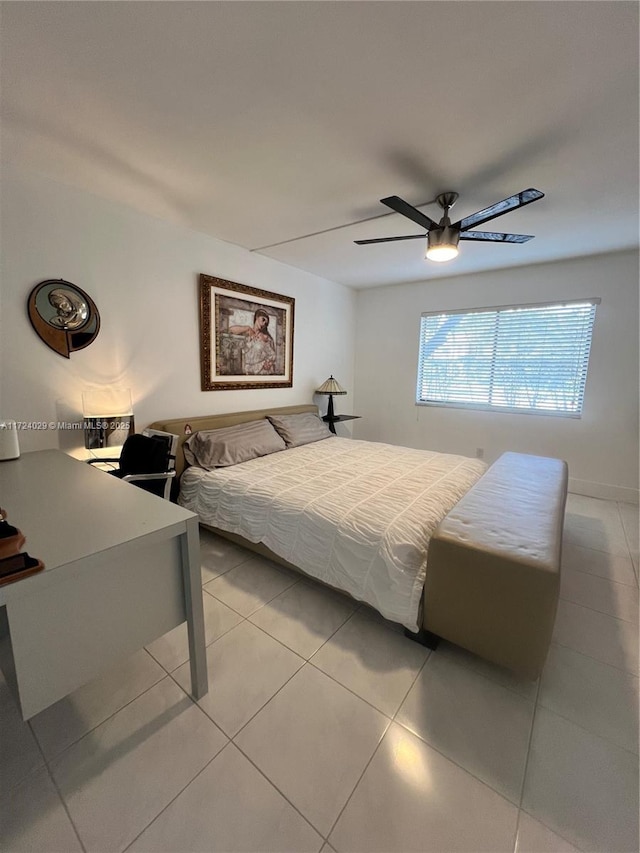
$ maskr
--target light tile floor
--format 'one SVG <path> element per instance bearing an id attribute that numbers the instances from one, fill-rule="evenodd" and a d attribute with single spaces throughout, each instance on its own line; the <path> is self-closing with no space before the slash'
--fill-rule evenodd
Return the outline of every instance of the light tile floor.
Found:
<path id="1" fill-rule="evenodd" d="M 0 682 L 0 850 L 16 851 L 249 851 L 431 853 L 450 851 L 525 853 L 638 851 L 638 507 L 569 495 L 561 599 L 552 648 L 540 682 L 524 682 L 445 642 L 433 653 L 415 644 L 369 609 L 205 532 L 201 536 L 210 693 L 196 704 L 188 696 L 189 677 L 185 627 L 178 628 L 26 724 L 22 722 L 4 683 Z"/>

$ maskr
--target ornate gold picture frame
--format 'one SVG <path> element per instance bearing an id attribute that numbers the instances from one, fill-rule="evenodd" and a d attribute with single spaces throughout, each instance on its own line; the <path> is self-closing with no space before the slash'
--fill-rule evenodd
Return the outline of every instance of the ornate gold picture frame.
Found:
<path id="1" fill-rule="evenodd" d="M 293 348 L 295 299 L 204 274 L 200 278 L 201 385 L 202 391 L 293 387 Z"/>

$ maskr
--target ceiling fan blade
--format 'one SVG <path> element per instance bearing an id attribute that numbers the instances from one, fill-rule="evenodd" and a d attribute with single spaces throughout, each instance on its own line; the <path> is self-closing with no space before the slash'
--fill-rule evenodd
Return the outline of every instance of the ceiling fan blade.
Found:
<path id="1" fill-rule="evenodd" d="M 534 188 L 529 188 L 492 205 L 473 214 L 457 222 L 452 226 L 464 231 L 502 215 L 510 211 L 526 205 L 544 197 L 544 193 Z"/>
<path id="2" fill-rule="evenodd" d="M 496 232 L 474 231 L 468 231 L 460 234 L 460 240 L 468 240 L 494 242 L 521 243 L 525 243 L 532 239 L 534 235 L 509 234 Z"/>
<path id="3" fill-rule="evenodd" d="M 384 204 L 393 210 L 403 215 L 428 230 L 438 227 L 438 223 L 396 195 L 379 200 Z"/>
<path id="4" fill-rule="evenodd" d="M 361 245 L 407 240 L 418 239 L 418 238 L 425 239 L 426 235 L 424 234 L 420 234 L 416 235 L 402 236 L 384 238 L 380 238 L 360 240 L 355 240 L 354 243 Z"/>

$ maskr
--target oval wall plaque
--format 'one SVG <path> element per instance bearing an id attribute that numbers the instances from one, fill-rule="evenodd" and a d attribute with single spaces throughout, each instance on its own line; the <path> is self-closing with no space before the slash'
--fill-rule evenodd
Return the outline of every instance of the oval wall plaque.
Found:
<path id="1" fill-rule="evenodd" d="M 69 358 L 71 352 L 86 347 L 94 341 L 100 329 L 100 318 L 98 310 L 94 302 L 82 289 L 66 280 L 44 280 L 33 288 L 28 299 L 28 315 L 34 329 L 46 345 L 64 357 Z"/>

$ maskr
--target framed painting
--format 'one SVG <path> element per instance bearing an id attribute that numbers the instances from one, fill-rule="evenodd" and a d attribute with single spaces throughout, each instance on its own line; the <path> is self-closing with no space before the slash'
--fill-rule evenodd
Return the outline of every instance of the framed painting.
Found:
<path id="1" fill-rule="evenodd" d="M 293 387 L 294 298 L 277 294 L 207 275 L 200 275 L 201 386 L 203 391 Z"/>

